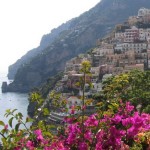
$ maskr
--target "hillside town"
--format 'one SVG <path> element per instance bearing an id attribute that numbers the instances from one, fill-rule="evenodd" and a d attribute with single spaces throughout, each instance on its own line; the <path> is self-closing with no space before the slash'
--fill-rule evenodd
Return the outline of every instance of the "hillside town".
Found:
<path id="1" fill-rule="evenodd" d="M 2 112 L 5 111 L 4 117 L 0 118 L 0 150 L 80 150 L 150 150 L 150 10 L 140 6 L 150 7 L 150 0 L 103 0 L 98 4 L 101 6 L 98 11 L 98 5 L 93 9 L 89 13 L 85 12 L 85 21 L 83 13 L 80 19 L 74 19 L 75 28 L 69 30 L 65 27 L 58 37 L 51 45 L 28 64 L 24 64 L 17 72 L 15 76 L 16 82 L 12 81 L 11 86 L 7 85 L 7 82 L 3 82 L 3 87 L 0 99 L 0 104 L 2 107 Z M 121 17 L 120 21 L 113 24 L 104 24 L 101 20 L 101 13 L 104 20 L 104 14 L 108 20 L 110 15 L 112 21 Z M 24 92 L 28 87 L 32 90 L 28 93 L 21 94 L 13 92 L 5 93 L 18 86 Z M 107 15 L 105 14 L 108 9 L 112 9 Z M 102 30 L 107 30 L 103 33 L 110 33 L 102 35 Z M 123 20 L 127 20 L 121 24 L 117 24 Z M 133 12 L 138 15 L 132 17 Z M 28 104 L 27 115 L 25 109 Z M 84 27 L 88 24 L 90 29 Z M 37 81 L 39 85 L 42 80 L 42 85 L 38 86 Z M 80 27 L 85 30 L 79 30 Z M 27 105 L 25 99 L 28 100 Z M 125 7 L 126 5 L 131 7 Z"/>
<path id="2" fill-rule="evenodd" d="M 85 60 L 89 61 L 91 64 L 91 69 L 90 71 L 92 75 L 88 77 L 87 75 L 87 80 L 93 84 L 91 89 L 88 84 L 86 86 L 85 95 L 87 99 L 91 98 L 94 94 L 102 90 L 102 81 L 106 78 L 115 75 L 128 72 L 134 69 L 137 69 L 142 71 L 150 69 L 150 23 L 149 25 L 150 19 L 150 9 L 142 8 L 138 11 L 138 15 L 136 16 L 129 17 L 128 21 L 123 24 L 117 25 L 113 31 L 113 32 L 103 39 L 97 41 L 97 47 L 93 49 L 87 54 L 81 54 L 74 58 L 73 58 L 66 63 L 63 79 L 56 84 L 55 90 L 62 93 L 62 96 L 66 98 L 71 106 L 74 105 L 81 105 L 81 101 L 79 97 L 83 96 L 82 95 L 82 89 L 75 84 L 80 81 L 80 78 L 84 75 L 80 71 L 81 67 L 81 63 Z M 60 113 L 52 112 L 50 119 L 55 120 L 62 120 L 62 114 Z M 93 109 L 93 102 L 88 107 Z M 87 108 L 88 114 L 89 112 Z M 66 107 L 70 108 L 69 106 Z"/>
<path id="3" fill-rule="evenodd" d="M 76 82 L 78 82 L 81 75 L 83 74 L 80 74 L 81 64 L 84 60 L 86 60 L 90 61 L 92 66 L 91 69 L 92 76 L 89 80 L 93 83 L 94 89 L 97 92 L 101 90 L 99 83 L 102 79 L 111 74 L 112 75 L 116 75 L 122 73 L 127 72 L 133 69 L 138 69 L 143 71 L 147 69 L 150 69 L 150 26 L 149 28 L 143 27 L 145 28 L 139 28 L 135 26 L 135 24 L 140 23 L 146 23 L 150 21 L 150 11 L 149 9 L 141 8 L 138 12 L 138 16 L 129 17 L 128 24 L 118 25 L 113 33 L 112 33 L 104 39 L 100 41 L 96 42 L 98 46 L 91 51 L 91 54 L 80 54 L 79 56 L 72 59 L 66 63 L 65 71 L 64 72 L 64 76 L 61 81 L 62 85 L 57 88 L 57 90 L 61 90 L 61 88 L 77 88 L 76 86 Z M 136 22 L 135 20 L 136 17 Z"/>

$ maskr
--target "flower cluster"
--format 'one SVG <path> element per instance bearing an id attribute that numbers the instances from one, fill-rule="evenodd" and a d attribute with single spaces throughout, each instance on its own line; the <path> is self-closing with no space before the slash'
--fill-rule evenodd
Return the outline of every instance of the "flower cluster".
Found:
<path id="1" fill-rule="evenodd" d="M 105 150 L 110 149 L 114 150 L 129 149 L 129 147 L 133 147 L 136 143 L 139 144 L 139 140 L 141 142 L 141 146 L 143 147 L 147 147 L 148 149 L 150 139 L 150 135 L 149 137 L 148 134 L 150 131 L 150 115 L 144 113 L 140 114 L 139 112 L 134 112 L 134 107 L 128 102 L 124 105 L 126 106 L 121 105 L 118 112 L 114 114 L 110 115 L 104 115 L 104 117 L 100 119 L 98 119 L 99 115 L 98 114 L 94 114 L 86 119 L 84 122 L 84 130 L 83 132 L 83 127 L 79 120 L 75 123 L 72 123 L 68 125 L 67 129 L 65 131 L 65 135 L 62 135 L 60 140 L 62 140 L 62 144 L 64 148 L 68 149 L 87 150 L 90 148 L 88 147 L 98 150 Z M 145 135 L 145 140 L 141 140 L 143 136 L 144 137 Z"/>
<path id="2" fill-rule="evenodd" d="M 134 107 L 127 101 L 126 104 L 120 103 L 120 105 L 117 112 L 108 113 L 104 113 L 101 115 L 97 113 L 87 117 L 84 116 L 84 123 L 82 123 L 81 118 L 75 119 L 74 117 L 72 122 L 69 118 L 64 118 L 67 126 L 63 130 L 63 132 L 60 132 L 58 136 L 53 136 L 52 138 L 48 138 L 44 135 L 40 129 L 33 131 L 31 136 L 25 136 L 18 141 L 15 145 L 14 150 L 20 150 L 24 148 L 31 150 L 35 150 L 36 148 L 40 148 L 44 150 L 69 150 L 73 149 L 78 150 L 89 150 L 89 148 L 93 150 L 128 150 L 131 148 L 137 149 L 137 146 L 139 146 L 143 149 L 148 150 L 150 147 L 150 114 L 135 112 Z"/>

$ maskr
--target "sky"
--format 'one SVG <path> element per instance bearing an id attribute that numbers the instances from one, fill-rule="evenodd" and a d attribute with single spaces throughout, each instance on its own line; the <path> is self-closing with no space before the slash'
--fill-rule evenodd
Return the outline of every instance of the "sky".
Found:
<path id="1" fill-rule="evenodd" d="M 28 51 L 39 46 L 40 41 L 43 35 L 50 32 L 53 28 L 55 28 L 69 20 L 75 17 L 77 17 L 84 12 L 95 6 L 100 0 L 0 0 L 0 72 L 8 72 L 8 66 L 12 64 L 22 56 Z"/>

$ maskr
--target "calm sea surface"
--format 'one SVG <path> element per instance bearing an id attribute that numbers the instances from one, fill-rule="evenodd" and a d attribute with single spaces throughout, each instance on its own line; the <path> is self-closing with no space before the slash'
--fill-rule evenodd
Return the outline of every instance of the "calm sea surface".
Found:
<path id="1" fill-rule="evenodd" d="M 22 113 L 25 119 L 27 117 L 27 113 L 28 99 L 28 94 L 14 93 L 15 92 L 2 93 L 1 90 L 1 86 L 3 81 L 7 81 L 8 83 L 12 82 L 7 79 L 7 75 L 4 73 L 0 73 L 0 120 L 3 120 L 6 124 L 8 120 L 8 119 L 4 117 L 5 111 L 7 109 L 18 109 L 18 111 Z M 14 123 L 15 125 L 15 120 Z"/>

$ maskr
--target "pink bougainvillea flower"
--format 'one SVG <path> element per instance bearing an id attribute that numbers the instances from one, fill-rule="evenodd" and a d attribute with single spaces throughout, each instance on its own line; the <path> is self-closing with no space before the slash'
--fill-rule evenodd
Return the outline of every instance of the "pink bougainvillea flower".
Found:
<path id="1" fill-rule="evenodd" d="M 126 108 L 125 106 L 126 111 L 130 113 L 130 112 L 134 110 L 134 106 L 129 103 L 131 102 L 126 102 Z"/>
<path id="2" fill-rule="evenodd" d="M 40 129 L 36 130 L 34 132 L 37 137 L 37 141 L 38 140 L 42 141 L 44 139 L 42 135 L 42 133 Z"/>
<path id="3" fill-rule="evenodd" d="M 132 124 L 133 119 L 132 121 L 131 117 L 123 119 L 122 120 L 122 125 L 126 127 L 128 126 L 129 128 L 133 123 Z"/>
<path id="4" fill-rule="evenodd" d="M 37 137 L 37 141 L 38 140 L 42 141 L 44 139 L 42 135 L 38 135 Z"/>
<path id="5" fill-rule="evenodd" d="M 75 106 L 73 106 L 75 105 L 71 106 L 71 112 L 69 113 L 74 114 L 75 112 Z"/>
<path id="6" fill-rule="evenodd" d="M 41 130 L 39 129 L 37 130 L 34 131 L 34 132 L 37 136 L 42 134 Z"/>
<path id="7" fill-rule="evenodd" d="M 7 130 L 8 128 L 8 124 L 4 126 L 4 130 Z"/>
<path id="8" fill-rule="evenodd" d="M 28 140 L 26 144 L 26 147 L 30 150 L 34 150 L 34 143 L 32 141 Z"/>
<path id="9" fill-rule="evenodd" d="M 14 150 L 22 150 L 22 148 L 18 146 L 19 147 L 15 147 Z"/>
<path id="10" fill-rule="evenodd" d="M 98 120 L 96 119 L 96 115 L 94 114 L 89 117 L 88 118 L 85 122 L 84 125 L 88 127 L 93 126 L 97 126 L 98 124 Z"/>
<path id="11" fill-rule="evenodd" d="M 92 132 L 88 130 L 87 130 L 84 135 L 85 140 L 91 141 L 92 139 Z"/>
<path id="12" fill-rule="evenodd" d="M 115 118 L 112 118 L 112 122 L 116 124 L 120 123 L 122 119 L 122 116 L 117 114 L 113 117 Z"/>
<path id="13" fill-rule="evenodd" d="M 78 149 L 81 150 L 88 150 L 88 146 L 86 142 L 80 142 L 79 145 Z"/>

